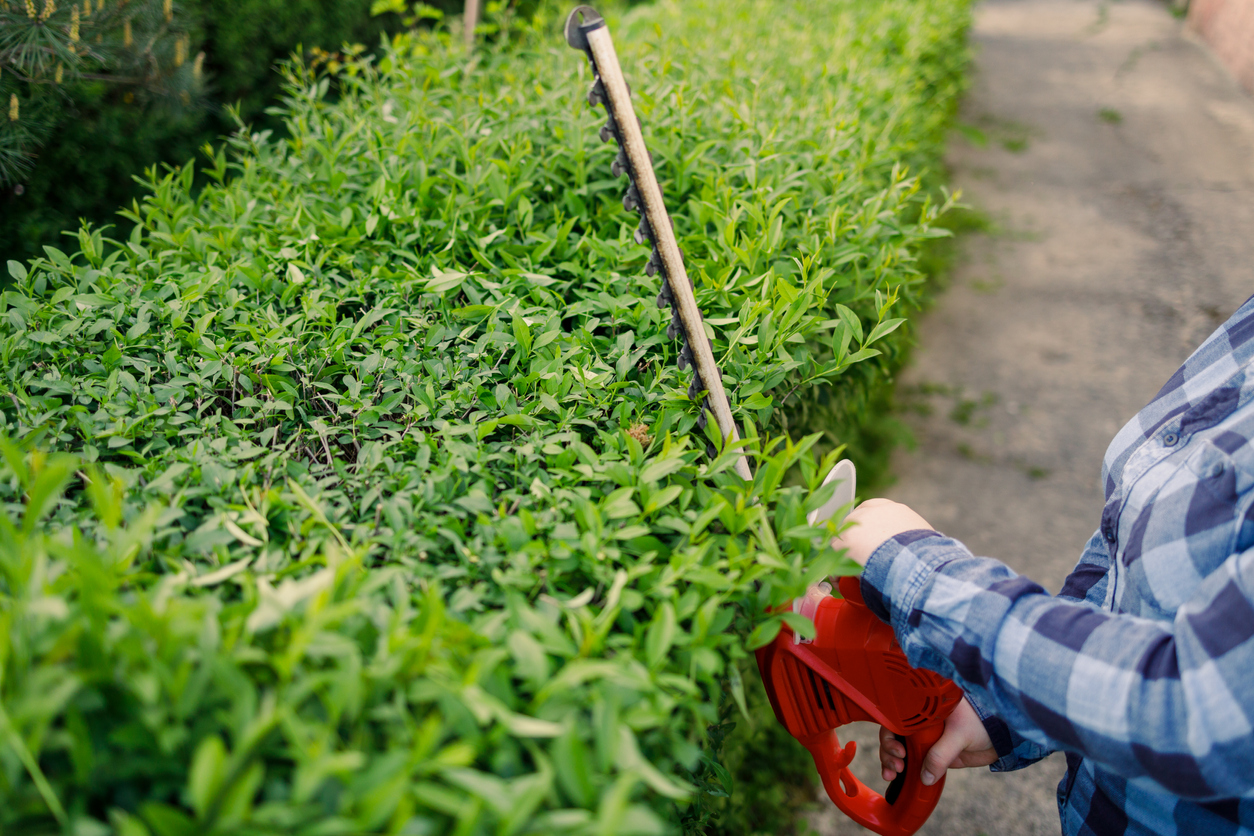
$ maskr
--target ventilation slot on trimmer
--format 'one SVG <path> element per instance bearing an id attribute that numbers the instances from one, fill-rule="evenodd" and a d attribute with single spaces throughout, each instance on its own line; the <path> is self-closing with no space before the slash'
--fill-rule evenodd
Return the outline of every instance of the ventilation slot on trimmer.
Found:
<path id="1" fill-rule="evenodd" d="M 798 720 L 801 724 L 803 734 L 814 734 L 834 726 L 822 704 L 821 693 L 809 668 L 799 663 L 790 656 L 781 660 L 787 683 L 792 694 Z"/>
<path id="2" fill-rule="evenodd" d="M 809 676 L 814 692 L 816 700 L 820 708 L 823 708 L 824 701 L 833 714 L 837 711 L 829 685 L 826 681 L 820 677 L 816 676 L 812 669 L 807 668 L 806 671 Z M 819 692 L 821 687 L 822 693 Z"/>

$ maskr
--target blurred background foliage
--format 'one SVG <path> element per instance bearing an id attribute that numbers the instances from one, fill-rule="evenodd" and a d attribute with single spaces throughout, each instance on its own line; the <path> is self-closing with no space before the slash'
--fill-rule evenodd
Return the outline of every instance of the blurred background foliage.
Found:
<path id="1" fill-rule="evenodd" d="M 185 165 L 206 142 L 237 128 L 232 105 L 242 120 L 273 129 L 263 109 L 276 100 L 283 81 L 274 65 L 295 51 L 335 50 L 345 43 L 377 44 L 380 35 L 401 25 L 394 17 L 370 15 L 370 0 L 190 0 L 186 2 L 97 0 L 61 5 L 45 0 L 30 3 L 0 0 L 0 94 L 7 109 L 0 123 L 0 254 L 20 260 L 42 254 L 42 245 L 59 243 L 62 231 L 77 229 L 81 217 L 97 223 L 114 223 L 117 208 L 131 203 L 142 191 L 133 179 L 155 164 Z M 40 46 L 57 51 L 60 60 L 32 68 L 16 47 L 24 46 L 27 54 Z M 12 96 L 19 100 L 18 119 L 10 119 Z M 72 40 L 74 22 L 83 30 Z M 62 66 L 60 83 L 55 83 L 58 63 Z M 76 59 L 84 71 L 74 73 Z"/>
<path id="2" fill-rule="evenodd" d="M 275 65 L 294 54 L 333 63 L 346 46 L 355 54 L 410 26 L 459 26 L 464 0 L 442 0 L 413 4 L 400 0 L 85 0 L 60 6 L 54 0 L 0 0 L 0 139 L 0 256 L 20 260 L 41 256 L 45 245 L 60 245 L 64 231 L 77 230 L 81 218 L 96 224 L 118 223 L 117 208 L 130 205 L 144 191 L 136 181 L 150 166 L 182 166 L 195 158 L 205 144 L 246 124 L 255 129 L 283 132 L 282 120 L 265 113 L 278 99 L 283 81 Z M 502 23 L 560 11 L 552 0 L 512 0 L 485 4 L 478 30 L 481 38 L 499 38 Z M 13 45 L 33 40 L 56 49 L 63 69 L 57 83 L 55 61 L 32 74 L 14 54 Z M 133 20 L 130 45 L 125 48 L 124 19 Z M 77 42 L 70 38 L 75 19 L 83 30 Z M 16 96 L 18 118 L 11 119 L 10 98 Z M 84 72 L 74 72 L 76 61 L 92 65 Z M 73 53 L 71 43 L 89 47 Z"/>

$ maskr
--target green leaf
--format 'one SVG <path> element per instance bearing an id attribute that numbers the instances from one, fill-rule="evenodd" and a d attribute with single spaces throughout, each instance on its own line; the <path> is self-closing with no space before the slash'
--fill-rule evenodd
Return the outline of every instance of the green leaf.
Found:
<path id="1" fill-rule="evenodd" d="M 640 478 L 642 482 L 650 483 L 659 481 L 681 469 L 686 464 L 681 457 L 655 458 L 641 471 Z"/>
<path id="2" fill-rule="evenodd" d="M 479 424 L 475 430 L 479 440 L 485 439 L 501 426 L 511 426 L 525 428 L 534 426 L 535 422 L 532 417 L 521 414 L 511 414 L 492 419 Z"/>
<path id="3" fill-rule="evenodd" d="M 597 795 L 592 779 L 594 774 L 587 747 L 576 731 L 576 726 L 572 723 L 567 725 L 565 732 L 556 740 L 552 749 L 552 753 L 558 784 L 573 804 L 582 807 L 590 807 Z"/>
<path id="4" fill-rule="evenodd" d="M 812 620 L 798 613 L 787 611 L 779 613 L 779 616 L 793 631 L 797 635 L 805 639 L 813 639 L 815 632 L 814 624 Z"/>
<path id="5" fill-rule="evenodd" d="M 224 566 L 214 571 L 196 577 L 191 583 L 194 587 L 209 587 L 223 582 L 246 570 L 253 560 L 252 556 L 247 556 Z M 255 545 L 262 545 L 259 541 Z"/>
<path id="6" fill-rule="evenodd" d="M 117 836 L 151 836 L 151 832 L 138 817 L 126 813 L 115 808 L 109 811 L 110 822 Z"/>
<path id="7" fill-rule="evenodd" d="M 149 801 L 140 806 L 140 814 L 149 826 L 156 836 L 194 836 L 199 833 L 199 828 L 191 818 L 173 806 L 160 802 Z"/>
<path id="8" fill-rule="evenodd" d="M 51 506 L 60 498 L 65 485 L 73 474 L 78 464 L 76 456 L 58 455 L 48 459 L 39 470 L 34 473 L 33 480 L 27 490 L 27 499 L 22 521 L 22 531 L 28 534 L 34 531 L 35 526 L 51 510 Z"/>
<path id="9" fill-rule="evenodd" d="M 461 286 L 470 274 L 459 271 L 447 271 L 439 270 L 426 284 L 426 291 L 431 293 L 444 294 Z"/>
<path id="10" fill-rule="evenodd" d="M 222 798 L 219 808 L 218 821 L 223 828 L 233 827 L 250 817 L 257 792 L 265 776 L 264 765 L 259 761 L 254 760 L 245 770 L 231 781 Z"/>
<path id="11" fill-rule="evenodd" d="M 755 650 L 772 642 L 779 633 L 784 621 L 780 615 L 770 617 L 755 627 L 746 641 L 746 647 L 750 650 Z"/>
<path id="12" fill-rule="evenodd" d="M 743 681 L 737 664 L 733 662 L 728 665 L 730 689 L 734 700 L 744 719 L 751 722 L 747 706 Z"/>
<path id="13" fill-rule="evenodd" d="M 510 712 L 504 712 L 499 718 L 507 730 L 515 737 L 534 738 L 552 738 L 560 735 L 562 728 L 559 724 L 549 721 Z"/>
<path id="14" fill-rule="evenodd" d="M 226 777 L 227 750 L 221 739 L 216 735 L 207 735 L 196 748 L 188 774 L 187 794 L 197 817 L 203 820 L 221 788 Z"/>
<path id="15" fill-rule="evenodd" d="M 694 790 L 692 786 L 674 776 L 664 774 L 659 770 L 640 753 L 635 736 L 628 725 L 624 724 L 618 727 L 618 753 L 617 761 L 620 768 L 637 771 L 647 786 L 662 796 L 675 800 L 687 798 Z"/>
<path id="16" fill-rule="evenodd" d="M 644 509 L 645 514 L 652 513 L 668 505 L 676 499 L 684 490 L 682 486 L 676 485 L 670 485 L 660 490 L 651 493 Z"/>
<path id="17" fill-rule="evenodd" d="M 618 519 L 626 517 L 634 517 L 640 515 L 640 508 L 631 500 L 635 489 L 628 487 L 616 490 L 606 497 L 602 504 L 602 512 L 607 519 Z"/>
<path id="18" fill-rule="evenodd" d="M 863 330 L 861 320 L 851 309 L 844 305 L 840 304 L 835 304 L 834 308 L 839 317 L 848 327 L 852 335 L 861 344 L 863 340 Z"/>
<path id="19" fill-rule="evenodd" d="M 530 328 L 522 317 L 517 313 L 512 314 L 512 329 L 516 342 L 520 348 L 520 353 L 523 359 L 529 357 L 531 350 L 532 341 Z"/>
<path id="20" fill-rule="evenodd" d="M 906 321 L 905 318 L 893 318 L 878 323 L 872 330 L 869 336 L 863 346 L 865 348 L 898 328 Z"/>
<path id="21" fill-rule="evenodd" d="M 495 306 L 487 305 L 472 305 L 454 309 L 450 312 L 456 318 L 465 320 L 480 321 L 494 313 L 496 309 Z"/>
<path id="22" fill-rule="evenodd" d="M 550 667 L 548 657 L 542 645 L 531 635 L 524 631 L 516 630 L 511 632 L 507 640 L 507 644 L 514 659 L 516 668 L 520 675 L 536 684 L 543 684 L 550 676 Z"/>
<path id="23" fill-rule="evenodd" d="M 416 2 L 412 8 L 412 12 L 415 18 L 419 19 L 440 20 L 445 16 L 443 11 L 426 3 L 420 2 Z"/>
<path id="24" fill-rule="evenodd" d="M 863 348 L 851 355 L 846 360 L 847 364 L 852 364 L 880 355 L 880 351 L 876 349 Z"/>
<path id="25" fill-rule="evenodd" d="M 26 267 L 20 262 L 13 260 L 8 260 L 7 265 L 9 274 L 15 281 L 20 282 L 24 281 L 29 276 Z"/>
<path id="26" fill-rule="evenodd" d="M 659 607 L 646 635 L 646 662 L 651 669 L 657 668 L 665 658 L 674 641 L 677 628 L 677 619 L 673 605 L 668 601 L 664 601 Z"/>
<path id="27" fill-rule="evenodd" d="M 136 340 L 147 332 L 150 326 L 150 322 L 144 318 L 134 323 L 128 330 L 126 336 L 129 341 Z"/>

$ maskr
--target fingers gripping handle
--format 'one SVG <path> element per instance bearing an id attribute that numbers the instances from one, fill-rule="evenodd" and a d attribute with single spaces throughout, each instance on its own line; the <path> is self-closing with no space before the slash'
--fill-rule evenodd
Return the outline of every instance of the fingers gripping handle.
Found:
<path id="1" fill-rule="evenodd" d="M 848 768 L 856 751 L 856 743 L 852 741 L 842 748 L 835 729 L 828 731 L 806 745 L 813 757 L 827 793 L 841 811 L 858 823 L 883 836 L 909 836 L 917 831 L 927 819 L 940 799 L 944 784 L 944 777 L 929 787 L 922 784 L 921 771 L 924 758 L 943 732 L 943 724 L 936 723 L 904 738 L 907 752 L 904 779 L 892 802 L 863 784 Z"/>

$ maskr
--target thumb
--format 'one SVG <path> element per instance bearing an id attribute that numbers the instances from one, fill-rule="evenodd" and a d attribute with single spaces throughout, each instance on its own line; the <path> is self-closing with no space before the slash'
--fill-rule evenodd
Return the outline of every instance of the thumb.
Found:
<path id="1" fill-rule="evenodd" d="M 924 758 L 922 768 L 922 783 L 926 786 L 931 786 L 944 776 L 948 768 L 958 757 L 966 747 L 967 742 L 961 732 L 948 724 L 941 736 Z"/>

